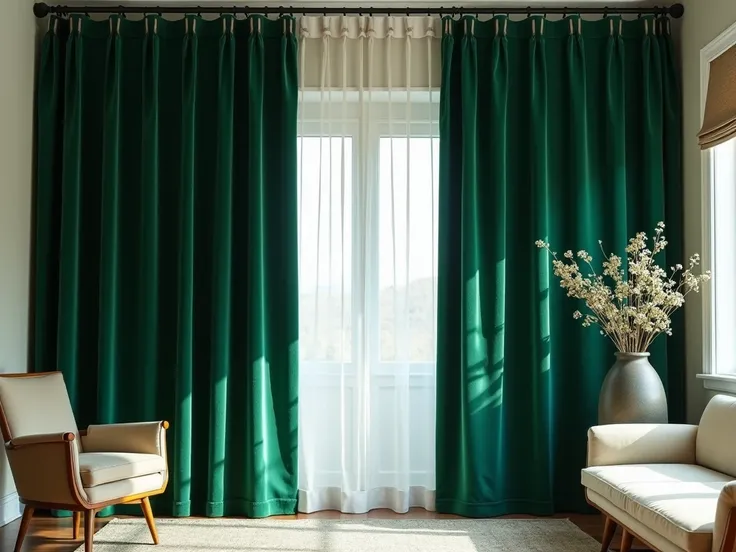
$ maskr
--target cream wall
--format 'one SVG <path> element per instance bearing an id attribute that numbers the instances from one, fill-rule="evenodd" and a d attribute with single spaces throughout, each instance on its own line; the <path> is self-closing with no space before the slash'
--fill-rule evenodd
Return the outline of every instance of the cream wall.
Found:
<path id="1" fill-rule="evenodd" d="M 685 14 L 682 20 L 679 35 L 680 53 L 683 71 L 684 155 L 685 246 L 687 255 L 702 250 L 700 185 L 701 181 L 700 151 L 697 144 L 696 135 L 700 127 L 700 50 L 736 21 L 736 0 L 684 0 Z M 704 390 L 701 380 L 697 380 L 696 375 L 702 371 L 702 306 L 697 296 L 685 306 L 686 326 L 686 347 L 688 403 L 688 417 L 691 422 L 697 421 L 707 400 L 711 395 Z"/>
<path id="2" fill-rule="evenodd" d="M 32 12 L 32 0 L 3 0 L 0 18 L 0 372 L 27 371 L 29 280 L 29 267 L 33 149 L 33 113 L 36 25 Z M 4 504 L 3 499 L 15 491 L 4 453 L 0 446 L 0 505 Z"/>

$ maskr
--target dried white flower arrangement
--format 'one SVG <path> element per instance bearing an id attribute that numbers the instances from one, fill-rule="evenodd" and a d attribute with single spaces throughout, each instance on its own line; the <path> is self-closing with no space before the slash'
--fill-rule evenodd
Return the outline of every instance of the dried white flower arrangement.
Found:
<path id="1" fill-rule="evenodd" d="M 659 221 L 650 247 L 646 233 L 640 232 L 630 239 L 627 248 L 627 269 L 622 268 L 622 258 L 614 254 L 607 255 L 599 241 L 604 259 L 601 274 L 597 274 L 592 264 L 593 258 L 588 252 L 581 250 L 575 255 L 569 250 L 564 253 L 562 261 L 550 248 L 550 244 L 543 240 L 536 240 L 537 247 L 547 250 L 553 258 L 553 273 L 560 278 L 560 286 L 568 291 L 566 296 L 583 300 L 590 313 L 584 314 L 577 310 L 573 313 L 574 319 L 581 319 L 584 327 L 599 325 L 601 334 L 609 337 L 620 352 L 645 352 L 660 334 L 672 335 L 670 315 L 684 304 L 686 296 L 692 292 L 699 292 L 700 284 L 711 279 L 711 271 L 695 275 L 694 268 L 700 264 L 699 253 L 690 257 L 687 270 L 680 263 L 673 266 L 670 274 L 656 263 L 655 257 L 665 249 L 668 243 L 663 235 L 665 224 Z M 575 256 L 589 269 L 590 273 L 584 274 Z"/>

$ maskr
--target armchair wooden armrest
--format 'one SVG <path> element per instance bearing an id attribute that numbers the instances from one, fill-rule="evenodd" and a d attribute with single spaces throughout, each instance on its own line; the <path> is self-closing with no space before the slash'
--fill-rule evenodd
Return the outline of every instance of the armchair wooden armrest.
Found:
<path id="1" fill-rule="evenodd" d="M 70 442 L 75 440 L 75 436 L 74 433 L 68 432 L 61 432 L 59 433 L 54 433 L 30 435 L 13 438 L 5 444 L 7 449 L 17 449 L 25 446 L 36 445 L 45 445 Z"/>
<path id="2" fill-rule="evenodd" d="M 68 432 L 37 434 L 12 438 L 5 445 L 18 493 L 25 503 L 35 501 L 50 504 L 59 509 L 75 509 L 84 504 L 87 498 L 81 482 L 78 460 L 78 446 L 74 433 Z"/>

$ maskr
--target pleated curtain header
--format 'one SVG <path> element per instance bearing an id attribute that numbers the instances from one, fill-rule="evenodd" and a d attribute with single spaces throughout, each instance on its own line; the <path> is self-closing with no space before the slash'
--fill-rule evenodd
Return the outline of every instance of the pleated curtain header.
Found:
<path id="1" fill-rule="evenodd" d="M 48 32 L 65 37 L 69 34 L 75 34 L 94 39 L 106 39 L 114 35 L 126 38 L 143 38 L 154 35 L 165 39 L 180 39 L 186 36 L 195 35 L 202 38 L 218 38 L 224 34 L 239 36 L 260 35 L 266 38 L 279 38 L 285 35 L 296 35 L 298 31 L 296 18 L 288 15 L 281 16 L 275 19 L 260 15 L 251 15 L 246 18 L 238 18 L 228 13 L 216 18 L 207 18 L 196 15 L 188 15 L 174 19 L 152 14 L 139 19 L 128 18 L 118 15 L 114 15 L 101 19 L 96 19 L 83 14 L 73 14 L 68 18 L 53 16 L 49 19 Z"/>
<path id="2" fill-rule="evenodd" d="M 426 16 L 409 17 L 399 16 L 395 17 L 343 16 L 304 16 L 299 18 L 300 35 L 307 38 L 321 38 L 325 37 L 338 38 L 344 37 L 349 39 L 368 38 L 413 38 L 440 37 L 442 32 L 440 17 Z"/>
<path id="3" fill-rule="evenodd" d="M 719 56 L 710 63 L 710 72 L 702 127 L 698 135 L 700 148 L 704 150 L 718 145 L 736 136 L 736 45 L 732 47 Z"/>
<path id="4" fill-rule="evenodd" d="M 303 16 L 296 21 L 300 52 L 300 89 L 305 90 L 342 90 L 405 88 L 418 89 L 439 88 L 441 71 L 440 45 L 442 34 L 442 19 L 435 16 L 341 16 Z"/>

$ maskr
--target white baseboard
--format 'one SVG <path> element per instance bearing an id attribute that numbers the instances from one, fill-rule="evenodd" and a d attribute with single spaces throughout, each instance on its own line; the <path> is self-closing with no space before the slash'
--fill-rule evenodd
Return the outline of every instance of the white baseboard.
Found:
<path id="1" fill-rule="evenodd" d="M 0 498 L 0 526 L 3 526 L 15 520 L 21 516 L 22 512 L 22 506 L 19 501 L 19 498 L 16 492 L 14 492 L 4 497 Z"/>

